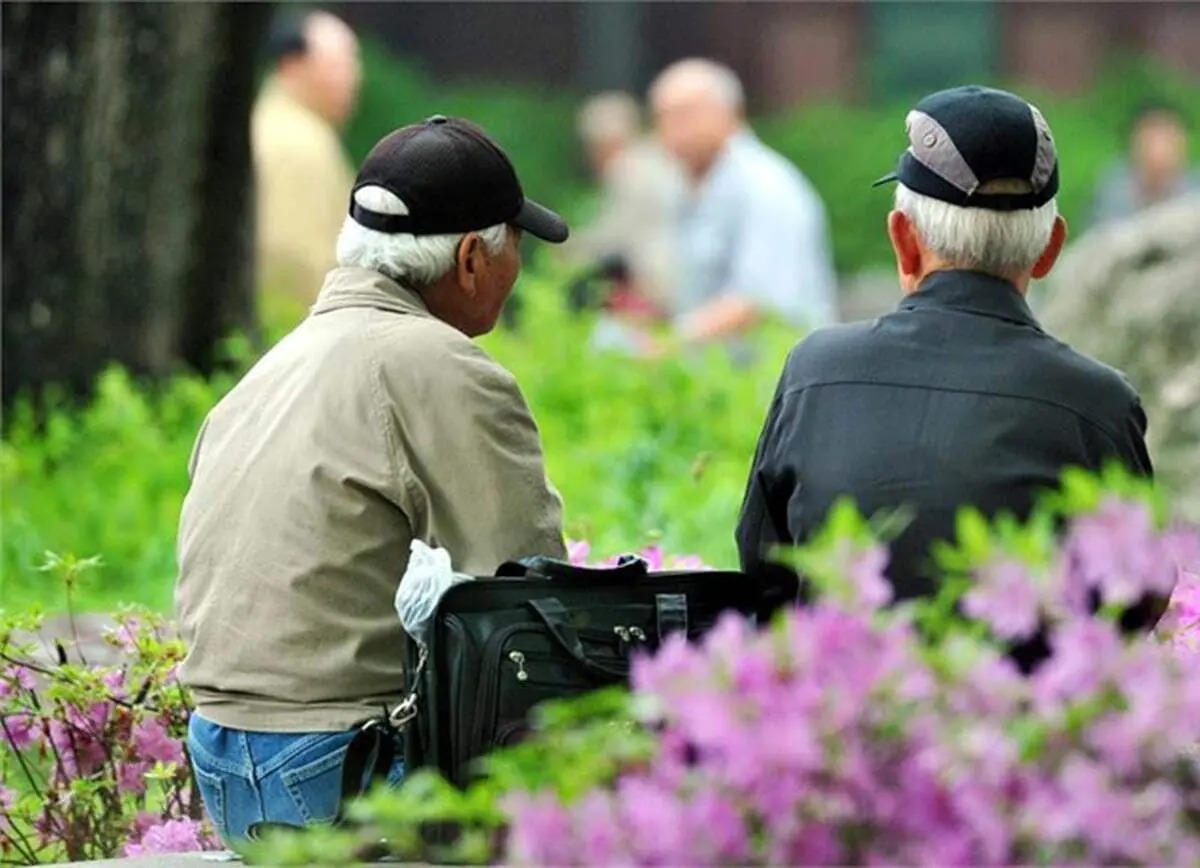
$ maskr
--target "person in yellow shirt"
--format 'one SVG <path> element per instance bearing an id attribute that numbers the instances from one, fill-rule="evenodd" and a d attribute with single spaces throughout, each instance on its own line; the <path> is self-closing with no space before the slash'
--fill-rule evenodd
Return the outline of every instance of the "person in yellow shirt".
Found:
<path id="1" fill-rule="evenodd" d="M 354 110 L 361 76 L 358 40 L 346 23 L 324 11 L 279 19 L 273 27 L 269 47 L 273 68 L 253 108 L 251 129 L 256 188 L 257 280 L 267 322 L 299 318 L 315 299 L 327 272 L 337 264 L 332 260 L 337 237 L 347 210 L 354 175 L 338 133 Z"/>

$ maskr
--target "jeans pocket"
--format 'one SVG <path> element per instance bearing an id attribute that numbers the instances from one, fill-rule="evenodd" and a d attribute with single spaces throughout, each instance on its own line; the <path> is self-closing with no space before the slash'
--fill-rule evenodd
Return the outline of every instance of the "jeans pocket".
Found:
<path id="1" fill-rule="evenodd" d="M 342 796 L 342 769 L 346 753 L 345 744 L 329 753 L 302 765 L 281 770 L 280 778 L 302 820 L 304 825 L 327 823 L 334 819 Z"/>
<path id="2" fill-rule="evenodd" d="M 221 840 L 227 843 L 231 840 L 228 833 L 228 820 L 226 812 L 226 796 L 225 781 L 222 777 L 200 769 L 193 764 L 193 773 L 207 814 Z"/>

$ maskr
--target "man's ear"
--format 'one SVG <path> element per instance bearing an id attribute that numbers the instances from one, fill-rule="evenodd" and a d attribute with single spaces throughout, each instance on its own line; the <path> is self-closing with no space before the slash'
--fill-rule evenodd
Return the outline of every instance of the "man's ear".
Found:
<path id="1" fill-rule="evenodd" d="M 916 229 L 910 217 L 901 210 L 895 209 L 889 213 L 887 221 L 888 235 L 895 254 L 898 270 L 901 276 L 920 276 L 922 255 Z"/>
<path id="2" fill-rule="evenodd" d="M 481 238 L 474 232 L 466 234 L 459 244 L 457 254 L 457 265 L 458 283 L 462 290 L 469 295 L 475 295 L 476 282 L 480 271 L 482 249 Z"/>
<path id="3" fill-rule="evenodd" d="M 1050 273 L 1060 255 L 1068 236 L 1068 225 L 1063 217 L 1058 216 L 1055 221 L 1049 243 L 1041 256 L 1033 266 L 1032 275 L 1033 279 L 1041 279 Z"/>

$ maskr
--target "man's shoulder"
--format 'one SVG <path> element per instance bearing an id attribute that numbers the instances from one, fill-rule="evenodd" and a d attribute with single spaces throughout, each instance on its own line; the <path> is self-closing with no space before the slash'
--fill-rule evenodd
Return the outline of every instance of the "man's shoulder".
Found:
<path id="1" fill-rule="evenodd" d="M 380 312 L 375 319 L 370 335 L 372 351 L 385 375 L 406 378 L 419 375 L 422 379 L 435 382 L 482 382 L 505 387 L 516 382 L 507 369 L 473 340 L 457 329 L 434 317 L 390 314 Z"/>
<path id="2" fill-rule="evenodd" d="M 1054 364 L 1052 369 L 1066 386 L 1076 393 L 1083 400 L 1099 408 L 1103 407 L 1112 412 L 1121 412 L 1140 402 L 1139 394 L 1134 386 L 1122 371 L 1077 350 L 1064 341 L 1048 334 L 1044 343 L 1048 359 Z"/>
<path id="3" fill-rule="evenodd" d="M 789 388 L 797 389 L 820 384 L 847 375 L 850 368 L 857 367 L 865 360 L 874 356 L 879 346 L 876 319 L 856 322 L 835 324 L 812 330 L 792 348 L 785 364 L 784 375 Z"/>

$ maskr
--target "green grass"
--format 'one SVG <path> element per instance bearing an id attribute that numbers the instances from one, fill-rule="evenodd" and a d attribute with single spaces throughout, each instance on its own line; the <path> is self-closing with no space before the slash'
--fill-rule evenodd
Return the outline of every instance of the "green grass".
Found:
<path id="1" fill-rule="evenodd" d="M 761 362 L 751 369 L 734 370 L 720 351 L 698 359 L 674 359 L 648 364 L 613 355 L 596 356 L 587 346 L 588 322 L 573 321 L 563 309 L 555 281 L 530 275 L 522 279 L 527 325 L 519 334 L 496 333 L 483 342 L 517 377 L 541 426 L 549 473 L 565 498 L 569 535 L 590 539 L 596 550 L 610 553 L 636 548 L 657 537 L 673 552 L 700 554 L 717 565 L 736 562 L 732 535 L 750 458 L 784 355 L 797 336 L 776 330 L 764 336 Z M 233 381 L 227 377 L 211 382 L 184 375 L 153 387 L 140 386 L 118 369 L 103 375 L 95 401 L 82 412 L 54 411 L 44 432 L 35 431 L 29 411 L 18 408 L 0 450 L 0 481 L 3 485 L 0 596 L 4 608 L 18 609 L 36 602 L 54 611 L 65 606 L 64 592 L 49 574 L 37 571 L 46 550 L 103 558 L 103 566 L 86 574 L 77 595 L 81 609 L 109 609 L 121 603 L 140 603 L 166 612 L 172 604 L 176 520 L 187 483 L 186 463 L 202 417 Z"/>

